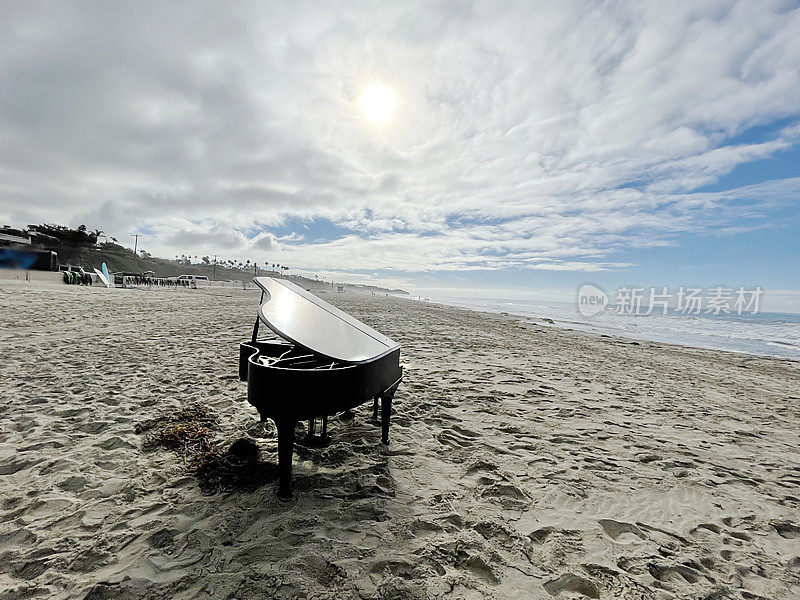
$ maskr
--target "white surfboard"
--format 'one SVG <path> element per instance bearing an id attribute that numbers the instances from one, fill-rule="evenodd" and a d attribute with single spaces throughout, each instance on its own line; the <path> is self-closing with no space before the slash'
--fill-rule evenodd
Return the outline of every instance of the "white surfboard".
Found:
<path id="1" fill-rule="evenodd" d="M 111 285 L 107 276 L 101 271 L 96 268 L 94 270 L 95 272 L 107 288 L 111 288 Z"/>

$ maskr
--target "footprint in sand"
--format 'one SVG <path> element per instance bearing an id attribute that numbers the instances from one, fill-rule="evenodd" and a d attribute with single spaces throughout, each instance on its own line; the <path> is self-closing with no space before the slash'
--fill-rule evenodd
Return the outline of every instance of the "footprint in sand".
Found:
<path id="1" fill-rule="evenodd" d="M 47 561 L 43 559 L 37 559 L 35 560 L 25 561 L 12 566 L 11 571 L 17 577 L 21 579 L 30 580 L 34 579 L 46 571 L 49 567 Z"/>
<path id="2" fill-rule="evenodd" d="M 497 541 L 502 545 L 506 545 L 512 542 L 515 537 L 514 531 L 509 530 L 504 524 L 490 521 L 481 521 L 472 525 L 472 529 L 480 534 L 484 539 Z"/>
<path id="3" fill-rule="evenodd" d="M 163 528 L 150 535 L 147 540 L 152 547 L 157 548 L 164 548 L 172 544 L 175 536 L 178 532 L 174 530 Z"/>
<path id="4" fill-rule="evenodd" d="M 474 438 L 460 434 L 453 428 L 442 431 L 436 436 L 437 440 L 444 445 L 450 446 L 454 448 L 464 448 L 472 446 Z"/>
<path id="5" fill-rule="evenodd" d="M 751 541 L 751 537 L 745 533 L 736 531 L 728 532 L 728 534 L 733 538 L 743 541 Z"/>
<path id="6" fill-rule="evenodd" d="M 530 539 L 538 544 L 544 543 L 547 538 L 557 530 L 552 527 L 543 527 L 530 533 L 528 536 Z"/>
<path id="7" fill-rule="evenodd" d="M 85 486 L 87 482 L 86 478 L 79 476 L 71 476 L 57 484 L 60 489 L 71 492 L 80 492 Z"/>
<path id="8" fill-rule="evenodd" d="M 102 432 L 109 427 L 109 423 L 104 421 L 94 421 L 78 425 L 76 428 L 79 431 L 83 433 L 92 434 L 97 434 Z"/>
<path id="9" fill-rule="evenodd" d="M 137 447 L 132 444 L 126 441 L 119 437 L 112 437 L 99 442 L 95 445 L 100 448 L 107 451 L 119 449 L 134 449 Z"/>
<path id="10" fill-rule="evenodd" d="M 480 472 L 494 473 L 500 468 L 495 464 L 488 461 L 483 460 L 479 460 L 474 462 L 469 465 L 465 474 L 467 476 L 473 475 Z"/>
<path id="11" fill-rule="evenodd" d="M 491 584 L 497 584 L 501 580 L 495 569 L 502 563 L 502 559 L 496 553 L 486 549 L 483 544 L 461 540 L 452 540 L 454 541 L 440 542 L 416 552 L 426 562 L 433 561 L 441 567 L 442 564 L 448 564 L 461 570 L 466 571 L 478 579 Z"/>
<path id="12" fill-rule="evenodd" d="M 699 535 L 703 529 L 704 530 L 717 534 L 721 534 L 721 528 L 715 524 L 707 523 L 701 523 L 691 530 L 690 531 L 690 535 Z"/>
<path id="13" fill-rule="evenodd" d="M 633 524 L 625 522 L 620 522 L 609 519 L 601 519 L 597 521 L 607 535 L 616 541 L 622 541 L 631 540 L 635 537 L 644 540 L 648 537 L 640 528 Z"/>
<path id="14" fill-rule="evenodd" d="M 562 529 L 549 526 L 544 526 L 528 534 L 527 539 L 522 539 L 522 551 L 539 577 L 553 576 L 554 568 L 565 566 L 566 557 L 582 555 L 584 551 L 582 534 L 577 531 Z"/>
<path id="15" fill-rule="evenodd" d="M 665 565 L 657 563 L 649 563 L 648 569 L 654 578 L 662 582 L 678 581 L 682 580 L 689 583 L 693 584 L 698 582 L 701 576 L 697 571 L 689 567 L 682 565 Z"/>
<path id="16" fill-rule="evenodd" d="M 498 502 L 506 508 L 522 508 L 528 505 L 529 499 L 528 495 L 521 489 L 515 485 L 505 482 L 496 482 L 489 479 L 486 486 L 479 490 L 477 494 L 478 497 L 492 501 Z"/>
<path id="17" fill-rule="evenodd" d="M 12 461 L 2 465 L 0 465 L 0 476 L 9 475 L 13 474 L 33 464 L 32 462 L 23 460 L 19 460 L 15 461 Z"/>
<path id="18" fill-rule="evenodd" d="M 662 458 L 659 454 L 645 453 L 636 455 L 636 460 L 641 463 L 645 464 L 661 460 Z"/>
<path id="19" fill-rule="evenodd" d="M 371 567 L 370 571 L 384 576 L 388 574 L 407 579 L 420 579 L 426 576 L 425 570 L 417 564 L 402 560 L 379 560 L 374 562 Z M 439 569 L 442 571 L 441 575 L 445 573 L 444 569 L 439 564 Z M 430 565 L 434 561 L 425 561 Z"/>
<path id="20" fill-rule="evenodd" d="M 772 522 L 771 524 L 780 536 L 786 539 L 795 539 L 800 538 L 800 526 L 799 526 L 788 521 L 784 521 L 780 522 Z"/>
<path id="21" fill-rule="evenodd" d="M 730 561 L 734 558 L 735 554 L 732 550 L 725 549 L 720 552 L 721 557 L 726 561 Z"/>
<path id="22" fill-rule="evenodd" d="M 471 572 L 476 577 L 488 583 L 495 584 L 499 583 L 500 579 L 495 573 L 489 561 L 480 555 L 471 555 L 462 561 L 458 566 Z"/>
<path id="23" fill-rule="evenodd" d="M 653 591 L 638 582 L 633 578 L 626 574 L 601 565 L 593 564 L 584 564 L 583 568 L 599 585 L 602 589 L 602 595 L 614 598 L 618 598 L 628 600 L 654 600 L 656 596 Z"/>
<path id="24" fill-rule="evenodd" d="M 437 523 L 423 519 L 418 518 L 410 523 L 409 528 L 411 532 L 414 536 L 423 536 L 434 533 L 439 533 L 444 531 L 444 527 Z"/>
<path id="25" fill-rule="evenodd" d="M 589 598 L 600 599 L 600 591 L 594 583 L 590 580 L 572 573 L 567 573 L 556 579 L 545 582 L 543 586 L 552 596 L 556 596 L 563 592 L 567 592 L 571 594 L 578 594 Z"/>

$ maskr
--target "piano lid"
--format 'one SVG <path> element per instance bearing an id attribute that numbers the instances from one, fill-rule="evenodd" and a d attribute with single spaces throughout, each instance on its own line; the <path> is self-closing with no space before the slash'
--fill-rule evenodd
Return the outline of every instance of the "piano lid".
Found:
<path id="1" fill-rule="evenodd" d="M 333 359 L 351 363 L 366 363 L 381 357 L 399 348 L 399 344 L 288 280 L 265 277 L 258 277 L 253 280 L 265 293 L 265 299 L 258 311 L 260 320 L 281 337 L 313 352 Z"/>

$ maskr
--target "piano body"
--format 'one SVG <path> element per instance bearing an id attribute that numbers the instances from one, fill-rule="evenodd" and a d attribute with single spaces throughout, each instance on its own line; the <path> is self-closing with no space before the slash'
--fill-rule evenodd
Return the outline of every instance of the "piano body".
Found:
<path id="1" fill-rule="evenodd" d="M 377 419 L 379 406 L 381 411 L 382 443 L 388 444 L 389 423 L 393 396 L 402 379 L 402 368 L 399 363 L 400 345 L 288 280 L 257 276 L 253 281 L 263 290 L 251 341 L 240 344 L 239 378 L 248 383 L 248 400 L 258 411 L 262 420 L 273 419 L 278 435 L 279 498 L 291 498 L 291 469 L 296 425 L 301 421 L 309 421 L 308 440 L 324 443 L 327 439 L 327 420 L 330 415 L 347 411 L 368 401 L 373 400 L 373 418 Z M 279 338 L 259 339 L 259 323 L 266 325 Z M 322 434 L 315 437 L 315 420 L 322 417 Z"/>

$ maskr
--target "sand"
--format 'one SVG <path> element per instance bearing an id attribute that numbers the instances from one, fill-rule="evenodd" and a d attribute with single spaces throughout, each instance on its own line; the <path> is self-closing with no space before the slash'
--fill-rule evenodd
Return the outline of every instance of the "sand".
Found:
<path id="1" fill-rule="evenodd" d="M 324 297 L 401 342 L 407 375 L 395 399 L 390 446 L 382 447 L 367 404 L 350 421 L 331 419 L 332 444 L 325 449 L 300 448 L 295 456 L 295 499 L 284 503 L 275 498 L 275 428 L 259 424 L 236 373 L 239 342 L 248 339 L 258 295 L 238 290 L 115 290 L 2 284 L 0 294 L 0 598 L 523 598 L 800 598 L 800 363 L 604 337 L 548 327 L 531 319 L 480 313 L 392 298 L 327 293 Z M 207 410 L 202 423 L 220 449 L 241 438 L 253 439 L 260 449 L 260 485 L 204 491 L 188 469 L 193 453 L 149 445 L 156 433 L 191 417 L 197 405 Z"/>

